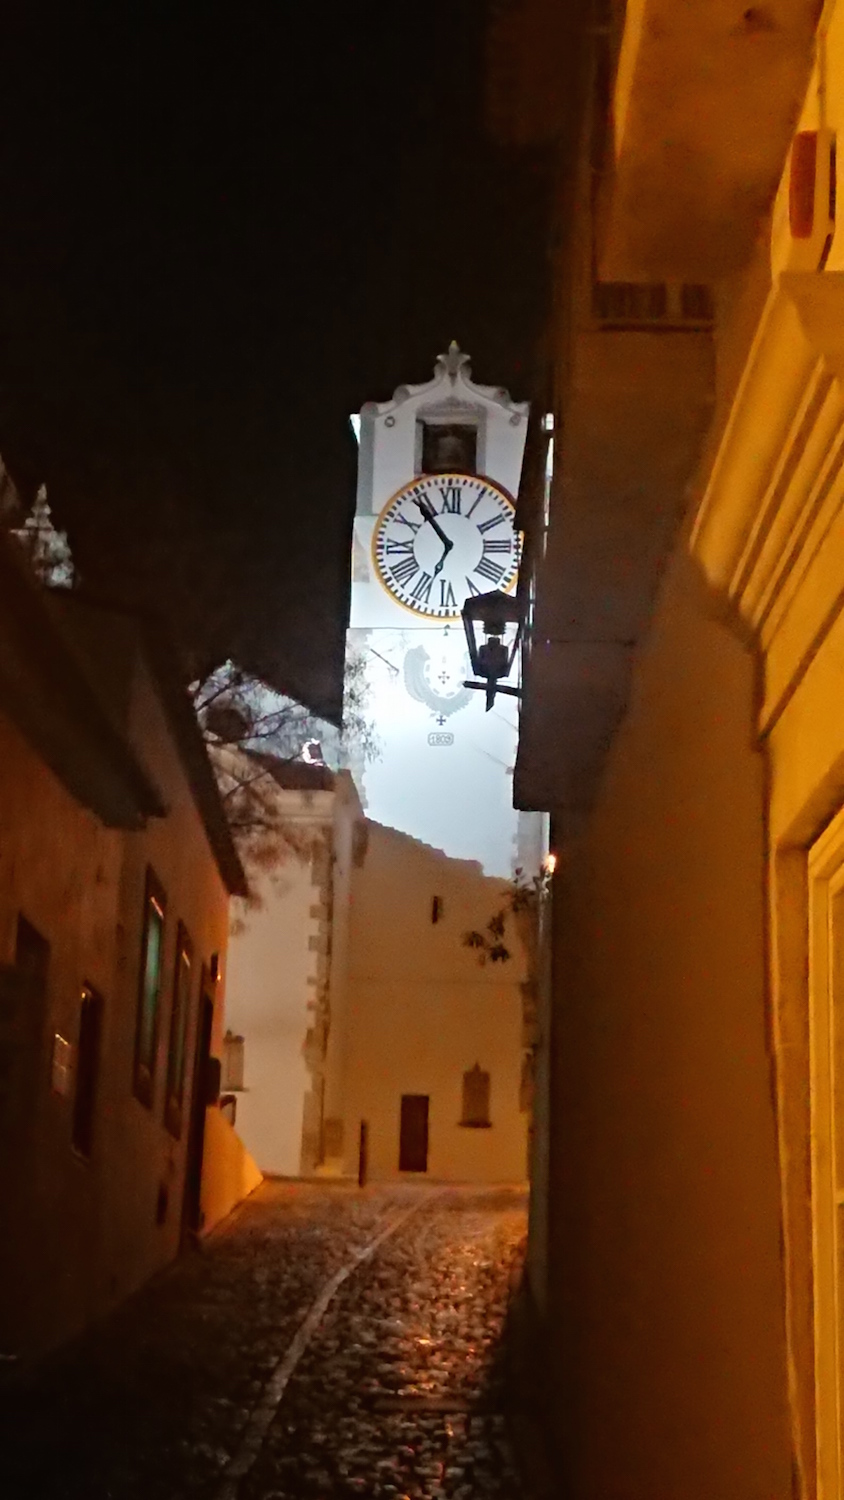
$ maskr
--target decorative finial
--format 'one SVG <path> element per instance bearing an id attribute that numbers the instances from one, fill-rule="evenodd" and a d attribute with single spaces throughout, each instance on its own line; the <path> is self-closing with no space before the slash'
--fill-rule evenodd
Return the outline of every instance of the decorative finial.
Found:
<path id="1" fill-rule="evenodd" d="M 461 351 L 457 341 L 451 340 L 447 354 L 437 356 L 435 375 L 447 374 L 452 383 L 456 383 L 458 374 L 462 371 L 468 376 L 470 372 L 470 356 Z"/>

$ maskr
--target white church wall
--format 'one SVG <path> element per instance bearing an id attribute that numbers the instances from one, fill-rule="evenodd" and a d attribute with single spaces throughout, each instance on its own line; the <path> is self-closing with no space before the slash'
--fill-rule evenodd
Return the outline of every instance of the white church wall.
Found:
<path id="1" fill-rule="evenodd" d="M 312 859 L 291 853 L 278 870 L 257 880 L 258 908 L 237 911 L 237 924 L 230 940 L 227 968 L 227 1023 L 234 1032 L 244 1035 L 245 1091 L 238 1095 L 237 1130 L 264 1173 L 295 1176 L 300 1172 L 304 1101 L 312 1083 L 303 1051 L 313 1014 L 310 1008 L 319 978 L 321 921 Z M 300 831 L 330 829 L 334 793 L 303 794 L 284 792 L 292 822 L 299 816 Z"/>

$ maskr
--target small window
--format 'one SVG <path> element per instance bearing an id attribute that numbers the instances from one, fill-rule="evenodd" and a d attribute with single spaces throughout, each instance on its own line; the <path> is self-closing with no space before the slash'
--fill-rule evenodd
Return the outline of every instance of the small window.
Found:
<path id="1" fill-rule="evenodd" d="M 140 1102 L 151 1108 L 158 1033 L 163 950 L 165 901 L 164 893 L 151 869 L 147 873 L 143 911 L 134 1071 L 134 1092 Z"/>
<path id="2" fill-rule="evenodd" d="M 192 945 L 182 922 L 178 923 L 167 1067 L 165 1114 L 165 1123 L 169 1132 L 177 1138 L 181 1135 L 186 1064 L 187 1031 L 189 1018 L 192 966 Z"/>
<path id="3" fill-rule="evenodd" d="M 76 1071 L 72 1126 L 72 1143 L 77 1152 L 84 1157 L 90 1157 L 92 1149 L 99 1073 L 103 1002 L 99 994 L 87 985 L 82 988 L 77 1048 Z"/>
<path id="4" fill-rule="evenodd" d="M 473 1128 L 486 1128 L 490 1126 L 490 1075 L 477 1064 L 463 1075 L 463 1093 L 461 1126 Z"/>
<path id="5" fill-rule="evenodd" d="M 438 895 L 434 895 L 432 899 L 431 912 L 431 922 L 436 925 L 443 918 L 443 899 Z"/>
<path id="6" fill-rule="evenodd" d="M 456 472 L 472 474 L 476 472 L 477 456 L 477 430 L 474 426 L 445 423 L 422 422 L 422 472 L 427 474 Z"/>

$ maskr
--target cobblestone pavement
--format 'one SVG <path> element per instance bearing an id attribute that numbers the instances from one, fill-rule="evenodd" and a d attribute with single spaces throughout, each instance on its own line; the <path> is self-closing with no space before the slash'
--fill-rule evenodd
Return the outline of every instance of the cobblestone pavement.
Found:
<path id="1" fill-rule="evenodd" d="M 0 1397 L 0 1495 L 69 1500 L 279 1500 L 352 1496 L 514 1500 L 523 1496 L 508 1442 L 500 1342 L 511 1291 L 519 1272 L 525 1232 L 525 1197 L 516 1190 L 397 1188 L 364 1191 L 306 1184 L 265 1183 L 198 1255 L 186 1257 L 22 1386 L 9 1388 Z"/>

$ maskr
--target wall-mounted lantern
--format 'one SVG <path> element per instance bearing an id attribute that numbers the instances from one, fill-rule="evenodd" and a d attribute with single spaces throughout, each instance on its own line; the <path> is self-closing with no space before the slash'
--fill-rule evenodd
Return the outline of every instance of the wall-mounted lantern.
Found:
<path id="1" fill-rule="evenodd" d="M 463 606 L 462 615 L 473 672 L 483 681 L 466 681 L 463 686 L 486 691 L 486 712 L 492 708 L 497 692 L 519 697 L 519 688 L 501 681 L 509 676 L 521 638 L 523 622 L 523 607 L 518 599 L 499 590 L 470 597 Z M 481 632 L 484 639 L 478 640 Z"/>

